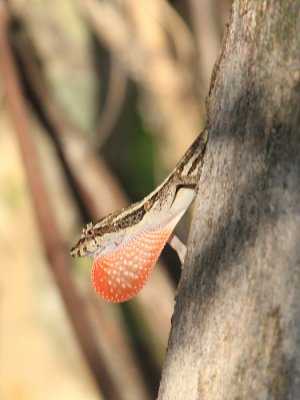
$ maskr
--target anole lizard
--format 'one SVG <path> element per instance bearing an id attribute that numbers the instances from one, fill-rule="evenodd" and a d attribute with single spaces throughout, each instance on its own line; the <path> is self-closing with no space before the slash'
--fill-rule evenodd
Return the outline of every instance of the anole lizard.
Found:
<path id="1" fill-rule="evenodd" d="M 81 236 L 71 251 L 72 257 L 89 256 L 94 257 L 92 273 L 92 284 L 98 294 L 107 301 L 117 303 L 127 301 L 136 295 L 145 284 L 163 248 L 177 223 L 194 199 L 198 189 L 198 185 L 202 167 L 207 138 L 207 130 L 204 130 L 197 138 L 165 180 L 151 193 L 142 200 L 129 206 L 110 214 L 94 224 L 90 223 L 83 228 Z"/>

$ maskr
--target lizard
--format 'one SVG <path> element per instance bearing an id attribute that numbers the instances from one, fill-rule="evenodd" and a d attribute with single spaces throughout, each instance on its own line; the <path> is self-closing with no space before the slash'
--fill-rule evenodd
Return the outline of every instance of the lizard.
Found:
<path id="1" fill-rule="evenodd" d="M 94 258 L 91 278 L 93 287 L 99 296 L 108 302 L 119 303 L 132 299 L 143 288 L 157 260 L 176 225 L 194 199 L 198 190 L 198 186 L 202 168 L 207 139 L 207 129 L 204 129 L 192 144 L 171 172 L 158 187 L 142 200 L 131 205 L 111 213 L 95 223 L 90 222 L 83 228 L 81 236 L 72 248 L 70 253 L 72 257 L 78 257 L 89 256 Z"/>

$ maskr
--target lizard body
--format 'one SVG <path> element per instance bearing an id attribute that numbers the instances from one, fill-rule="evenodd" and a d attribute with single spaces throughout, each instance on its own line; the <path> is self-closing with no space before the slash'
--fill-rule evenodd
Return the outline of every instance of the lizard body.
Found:
<path id="1" fill-rule="evenodd" d="M 205 129 L 198 137 L 180 160 L 174 169 L 157 188 L 142 200 L 129 206 L 110 214 L 94 224 L 89 222 L 83 230 L 81 236 L 71 251 L 72 257 L 89 256 L 94 257 L 92 276 L 92 283 L 97 293 L 105 300 L 118 303 L 128 300 L 138 293 L 144 285 L 162 250 L 177 223 L 180 219 L 195 197 L 200 176 L 207 137 L 207 132 Z"/>

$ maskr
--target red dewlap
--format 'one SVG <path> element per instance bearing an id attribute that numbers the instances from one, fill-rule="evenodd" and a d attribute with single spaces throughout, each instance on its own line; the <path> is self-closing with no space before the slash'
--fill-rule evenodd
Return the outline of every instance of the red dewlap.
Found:
<path id="1" fill-rule="evenodd" d="M 145 284 L 163 248 L 171 233 L 172 229 L 166 227 L 161 229 L 143 232 L 134 237 L 133 240 L 121 246 L 116 250 L 104 256 L 99 256 L 95 258 L 92 271 L 92 283 L 98 295 L 108 302 L 120 303 L 131 299 L 140 291 Z"/>

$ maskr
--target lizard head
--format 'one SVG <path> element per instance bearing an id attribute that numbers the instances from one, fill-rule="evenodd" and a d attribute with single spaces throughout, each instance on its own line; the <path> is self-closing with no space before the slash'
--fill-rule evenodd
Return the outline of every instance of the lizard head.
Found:
<path id="1" fill-rule="evenodd" d="M 88 223 L 82 230 L 80 238 L 72 248 L 70 252 L 72 257 L 80 257 L 87 256 L 94 257 L 98 255 L 102 255 L 112 251 L 121 243 L 124 236 L 124 232 L 120 231 L 116 231 L 113 226 L 109 228 L 104 220 L 99 222 L 95 225 L 92 223 Z"/>

